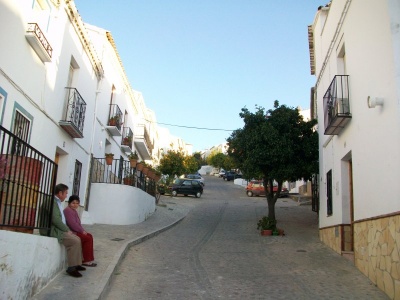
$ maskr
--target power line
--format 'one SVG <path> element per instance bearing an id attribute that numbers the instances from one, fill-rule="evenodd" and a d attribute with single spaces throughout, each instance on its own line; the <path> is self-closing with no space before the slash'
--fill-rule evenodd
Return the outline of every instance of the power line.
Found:
<path id="1" fill-rule="evenodd" d="M 153 122 L 148 120 L 145 120 L 151 123 L 154 123 L 164 125 L 178 127 L 194 129 L 201 130 L 219 131 L 233 131 L 235 130 L 226 129 L 208 128 L 201 127 L 189 126 L 180 125 L 157 122 Z"/>

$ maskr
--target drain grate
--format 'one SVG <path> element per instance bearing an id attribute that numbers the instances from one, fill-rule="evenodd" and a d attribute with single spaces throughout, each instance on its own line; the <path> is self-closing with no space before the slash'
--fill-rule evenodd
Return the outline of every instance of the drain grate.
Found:
<path id="1" fill-rule="evenodd" d="M 111 239 L 111 241 L 121 241 L 125 239 L 120 238 L 113 238 L 115 239 Z"/>

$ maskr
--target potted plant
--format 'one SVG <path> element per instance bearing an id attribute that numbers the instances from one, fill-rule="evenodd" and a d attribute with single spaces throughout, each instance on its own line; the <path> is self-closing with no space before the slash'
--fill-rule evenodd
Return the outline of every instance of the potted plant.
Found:
<path id="1" fill-rule="evenodd" d="M 160 179 L 161 177 L 161 172 L 156 170 L 155 169 L 154 174 L 155 172 L 154 179 L 157 183 Z"/>
<path id="2" fill-rule="evenodd" d="M 124 137 L 122 141 L 122 145 L 131 146 L 132 144 L 132 136 L 127 136 L 125 137 Z"/>
<path id="3" fill-rule="evenodd" d="M 133 152 L 127 157 L 129 158 L 131 167 L 135 168 L 137 164 L 138 156 L 136 152 L 137 151 Z"/>
<path id="4" fill-rule="evenodd" d="M 119 125 L 120 117 L 119 115 L 116 115 L 112 117 L 109 120 L 109 126 L 117 126 Z"/>
<path id="5" fill-rule="evenodd" d="M 147 175 L 150 169 L 149 165 L 147 165 L 144 161 L 143 163 L 144 167 L 143 165 L 143 171 L 142 169 L 143 174 Z"/>
<path id="6" fill-rule="evenodd" d="M 105 158 L 107 165 L 112 165 L 113 160 L 114 158 L 114 154 L 112 153 L 106 153 L 105 156 Z"/>
<path id="7" fill-rule="evenodd" d="M 136 168 L 138 171 L 142 171 L 144 167 L 144 162 L 138 162 L 136 166 Z"/>
<path id="8" fill-rule="evenodd" d="M 276 220 L 272 219 L 267 216 L 263 216 L 258 222 L 257 225 L 257 229 L 260 230 L 261 230 L 261 235 L 272 235 L 273 231 L 276 230 Z"/>
<path id="9" fill-rule="evenodd" d="M 130 186 L 134 185 L 134 178 L 135 180 L 134 174 L 127 174 L 123 179 L 124 184 L 127 185 L 132 185 Z"/>

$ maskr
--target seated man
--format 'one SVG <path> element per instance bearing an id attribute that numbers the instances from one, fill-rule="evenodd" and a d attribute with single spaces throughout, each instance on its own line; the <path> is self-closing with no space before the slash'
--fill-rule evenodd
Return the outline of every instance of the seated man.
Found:
<path id="1" fill-rule="evenodd" d="M 80 238 L 72 233 L 66 224 L 65 217 L 63 211 L 62 202 L 66 199 L 68 192 L 68 187 L 64 184 L 58 184 L 55 188 L 55 195 L 53 207 L 52 221 L 51 226 L 50 232 L 50 236 L 58 239 L 59 243 L 61 243 L 66 247 L 67 253 L 67 257 L 68 267 L 66 271 L 69 276 L 76 277 L 82 277 L 82 274 L 79 272 L 87 269 L 81 266 L 82 262 L 82 249 L 81 242 Z"/>

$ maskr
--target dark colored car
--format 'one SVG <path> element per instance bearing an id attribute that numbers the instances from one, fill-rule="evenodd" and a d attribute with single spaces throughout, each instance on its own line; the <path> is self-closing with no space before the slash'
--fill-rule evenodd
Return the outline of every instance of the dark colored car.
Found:
<path id="1" fill-rule="evenodd" d="M 203 186 L 203 188 L 205 184 L 204 179 L 201 175 L 195 174 L 189 174 L 184 177 L 190 179 L 198 180 Z"/>
<path id="2" fill-rule="evenodd" d="M 193 195 L 197 198 L 200 198 L 203 192 L 203 187 L 201 183 L 197 180 L 182 178 L 184 179 L 176 179 L 173 184 L 173 185 L 169 187 L 170 193 L 173 196 L 177 196 L 178 194 L 182 194 L 186 196 L 189 195 Z"/>
<path id="3" fill-rule="evenodd" d="M 258 196 L 265 196 L 265 190 L 264 186 L 263 181 L 259 180 L 253 180 L 249 182 L 246 188 L 246 192 L 247 196 L 252 197 L 253 195 Z M 289 193 L 287 189 L 288 188 L 282 187 L 282 189 L 280 193 L 280 197 L 287 197 Z M 273 192 L 276 193 L 278 188 L 277 186 L 273 186 Z"/>
<path id="4" fill-rule="evenodd" d="M 235 172 L 229 171 L 227 172 L 223 175 L 223 179 L 227 181 L 233 180 L 237 178 L 242 178 L 242 175 Z"/>

